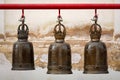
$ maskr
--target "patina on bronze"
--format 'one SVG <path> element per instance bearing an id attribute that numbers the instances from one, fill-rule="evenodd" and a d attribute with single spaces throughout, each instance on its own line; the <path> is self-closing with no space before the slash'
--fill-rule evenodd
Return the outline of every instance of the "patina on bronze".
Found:
<path id="1" fill-rule="evenodd" d="M 66 35 L 66 29 L 64 25 L 62 23 L 61 25 L 61 20 L 59 17 L 58 21 L 59 23 L 55 26 L 54 30 L 55 42 L 51 44 L 50 45 L 48 52 L 48 69 L 47 73 L 50 74 L 72 74 L 71 67 L 72 69 L 71 62 L 71 48 L 69 44 L 64 41 L 64 39 Z"/>
<path id="2" fill-rule="evenodd" d="M 14 43 L 13 47 L 12 62 L 12 70 L 34 70 L 35 69 L 34 66 L 34 53 L 33 46 L 31 42 L 28 42 L 28 38 L 29 30 L 27 25 L 25 24 L 24 23 L 24 19 L 22 19 L 22 24 L 20 24 L 18 28 L 18 32 L 17 37 L 18 35 L 18 41 Z"/>
<path id="3" fill-rule="evenodd" d="M 101 42 L 100 40 L 102 29 L 100 25 L 98 24 L 97 23 L 97 17 L 95 17 L 95 22 L 90 28 L 90 35 L 91 41 L 89 42 L 85 45 L 84 54 L 84 70 L 83 74 L 84 73 L 90 74 L 88 73 L 93 74 L 97 74 L 108 73 L 108 72 L 107 68 L 108 70 L 107 57 L 107 49 L 105 43 Z"/>

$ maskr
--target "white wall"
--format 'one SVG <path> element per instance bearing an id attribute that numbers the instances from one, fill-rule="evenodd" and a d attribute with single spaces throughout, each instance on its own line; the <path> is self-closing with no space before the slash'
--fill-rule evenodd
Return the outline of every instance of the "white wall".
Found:
<path id="1" fill-rule="evenodd" d="M 119 80 L 120 78 L 120 73 L 115 71 L 109 70 L 110 73 L 108 74 L 82 74 L 82 71 L 74 70 L 73 69 L 73 74 L 69 75 L 50 75 L 46 74 L 46 69 L 36 68 L 36 70 L 34 71 L 11 71 L 11 64 L 10 66 L 6 65 L 0 64 L 0 80 Z M 40 27 L 41 31 L 41 32 L 50 28 L 51 26 L 49 27 L 50 24 L 47 25 L 47 27 L 42 27 L 44 26 L 48 23 L 50 23 L 55 24 L 57 15 L 57 10 L 25 10 L 26 22 L 29 26 L 30 24 L 30 28 Z M 64 21 L 65 24 L 72 25 L 91 23 L 90 19 L 94 16 L 94 10 L 62 10 L 62 14 Z M 16 31 L 16 29 L 19 24 L 18 19 L 20 18 L 21 14 L 21 10 L 6 10 L 5 13 L 5 20 L 6 30 Z M 113 15 L 113 10 L 100 10 L 98 11 L 99 17 L 99 23 L 105 26 L 110 23 L 112 24 L 114 22 Z M 27 3 L 48 2 L 85 2 L 94 2 L 90 0 L 50 0 L 52 1 L 48 0 L 5 0 L 7 4 L 8 3 L 16 3 L 20 2 L 23 3 Z M 115 32 L 117 29 L 119 30 L 118 26 L 120 25 L 119 20 L 120 22 L 120 16 L 115 16 Z M 4 23 L 4 19 L 1 19 L 1 16 L 0 18 L 0 30 L 4 29 Z M 101 2 L 113 2 L 113 0 L 96 0 L 94 1 Z M 107 26 L 107 28 L 114 28 L 111 26 Z M 120 12 L 118 12 L 114 13 L 119 15 Z M 0 16 L 4 13 L 0 12 Z M 3 26 L 2 28 L 1 26 L 2 24 Z M 2 22 L 3 20 L 3 23 L 1 23 Z M 4 17 L 3 15 L 2 17 Z M 117 24 L 116 22 L 117 20 Z"/>
<path id="2" fill-rule="evenodd" d="M 118 9 L 116 9 L 115 12 L 114 25 L 114 34 L 120 34 L 120 10 Z M 120 0 L 115 0 L 115 3 L 120 3 Z"/>
<path id="3" fill-rule="evenodd" d="M 52 26 L 53 28 L 56 23 L 58 12 L 58 10 L 25 10 L 26 22 L 30 28 L 31 29 L 35 30 L 39 28 L 40 28 L 40 33 L 47 33 L 51 28 Z M 91 21 L 91 17 L 92 19 L 94 15 L 94 10 L 90 9 L 92 10 L 61 10 L 61 14 L 63 18 L 64 22 L 64 24 L 69 26 L 69 27 L 77 25 L 81 26 L 79 25 L 82 25 L 92 23 Z M 5 13 L 5 23 L 6 31 L 12 31 L 10 32 L 16 31 L 17 27 L 20 23 L 21 22 L 18 22 L 19 17 L 20 19 L 21 14 L 21 10 L 6 10 Z M 96 1 L 92 0 L 93 1 L 89 0 L 50 0 L 52 1 L 48 0 L 29 0 L 30 1 L 28 2 L 28 0 L 6 0 L 5 2 L 7 3 L 51 3 L 55 2 L 56 3 L 60 2 L 65 3 L 65 2 L 68 3 L 72 2 L 76 3 L 80 2 L 78 3 L 84 2 L 88 3 L 93 2 L 98 2 L 96 3 L 100 2 L 102 3 L 113 2 L 113 0 L 94 0 Z M 99 20 L 99 24 L 101 24 L 101 26 L 108 28 L 113 28 L 113 10 L 98 10 Z"/>
<path id="4" fill-rule="evenodd" d="M 1 33 L 4 34 L 4 10 L 0 10 L 0 35 Z M 4 3 L 4 0 L 0 0 L 0 3 Z"/>
<path id="5" fill-rule="evenodd" d="M 104 3 L 109 3 L 107 2 L 111 3 L 115 0 L 28 0 L 30 1 L 26 0 L 5 0 L 6 3 L 64 3 L 62 2 L 67 3 L 79 3 L 77 2 L 82 3 L 80 2 L 87 3 L 97 3 L 95 2 Z"/>

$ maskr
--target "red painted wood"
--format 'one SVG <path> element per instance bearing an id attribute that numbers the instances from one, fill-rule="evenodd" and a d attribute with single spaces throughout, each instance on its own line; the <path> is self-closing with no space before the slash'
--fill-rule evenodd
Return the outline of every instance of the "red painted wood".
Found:
<path id="1" fill-rule="evenodd" d="M 96 4 L 98 3 L 94 4 L 96 3 L 92 4 L 87 3 L 89 4 L 85 3 L 86 4 L 82 3 L 80 4 L 0 4 L 0 9 L 120 9 L 120 4 L 108 4 L 110 3 L 104 4 Z"/>

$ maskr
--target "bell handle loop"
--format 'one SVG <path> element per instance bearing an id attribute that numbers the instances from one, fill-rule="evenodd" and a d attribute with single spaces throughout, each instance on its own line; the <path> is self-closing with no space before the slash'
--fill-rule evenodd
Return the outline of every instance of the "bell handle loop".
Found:
<path id="1" fill-rule="evenodd" d="M 27 25 L 25 24 L 20 24 L 18 27 L 18 31 L 22 29 L 23 30 L 28 31 L 29 31 L 29 29 Z M 26 30 L 25 29 L 26 27 Z"/>
<path id="2" fill-rule="evenodd" d="M 61 27 L 63 27 L 63 32 L 62 33 L 66 34 L 66 29 L 64 25 L 62 24 L 59 24 L 55 25 L 54 29 L 54 33 L 55 33 L 57 32 L 56 28 L 59 27 L 59 31 L 61 31 Z"/>
<path id="3" fill-rule="evenodd" d="M 92 32 L 96 32 L 96 31 L 101 33 L 102 31 L 102 29 L 100 25 L 96 23 L 97 24 L 92 24 L 90 28 L 90 34 Z M 91 29 L 95 28 L 94 29 L 94 30 Z M 99 29 L 99 30 L 96 29 L 100 28 Z"/>

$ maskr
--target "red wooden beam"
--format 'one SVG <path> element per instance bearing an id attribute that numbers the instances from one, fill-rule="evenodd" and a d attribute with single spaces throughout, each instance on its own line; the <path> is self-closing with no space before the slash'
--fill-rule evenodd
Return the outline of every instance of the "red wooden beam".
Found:
<path id="1" fill-rule="evenodd" d="M 111 3 L 103 4 L 94 4 L 96 3 L 92 4 L 88 3 L 89 4 L 85 3 L 87 4 L 81 3 L 82 4 L 79 3 L 77 4 L 0 4 L 0 9 L 120 9 L 120 4 L 109 4 Z"/>

